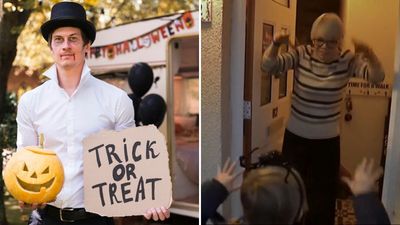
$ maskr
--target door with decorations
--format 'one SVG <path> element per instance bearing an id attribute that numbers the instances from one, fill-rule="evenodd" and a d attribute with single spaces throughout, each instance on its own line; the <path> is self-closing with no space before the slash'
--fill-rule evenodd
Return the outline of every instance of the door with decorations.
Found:
<path id="1" fill-rule="evenodd" d="M 244 154 L 248 163 L 257 159 L 258 155 L 273 150 L 279 150 L 282 148 L 284 128 L 289 114 L 290 104 L 290 98 L 293 80 L 293 71 L 289 71 L 277 78 L 272 74 L 267 76 L 260 68 L 263 53 L 272 41 L 275 33 L 280 32 L 284 30 L 290 34 L 290 42 L 295 43 L 296 7 L 296 0 L 247 0 L 246 46 L 244 102 Z M 280 51 L 287 51 L 289 46 L 281 46 Z"/>

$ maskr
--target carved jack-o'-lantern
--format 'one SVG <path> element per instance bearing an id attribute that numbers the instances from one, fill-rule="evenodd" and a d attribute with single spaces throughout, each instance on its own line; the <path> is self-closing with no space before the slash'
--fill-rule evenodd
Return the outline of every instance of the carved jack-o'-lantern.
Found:
<path id="1" fill-rule="evenodd" d="M 17 199 L 26 203 L 45 203 L 55 200 L 63 185 L 64 179 L 64 173 L 62 164 L 60 160 L 57 156 L 54 151 L 44 149 L 34 146 L 30 146 L 16 152 L 6 165 L 4 172 L 4 178 L 5 184 L 10 194 Z"/>

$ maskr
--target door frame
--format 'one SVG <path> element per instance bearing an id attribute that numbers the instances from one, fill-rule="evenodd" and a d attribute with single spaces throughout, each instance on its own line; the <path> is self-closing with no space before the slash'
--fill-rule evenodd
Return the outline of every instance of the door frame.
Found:
<path id="1" fill-rule="evenodd" d="M 243 155 L 245 158 L 245 166 L 247 170 L 251 163 L 252 134 L 252 119 L 251 110 L 253 102 L 252 101 L 252 90 L 253 86 L 252 82 L 253 78 L 253 69 L 254 37 L 255 11 L 255 0 L 246 0 L 246 10 L 245 47 L 245 61 L 244 84 L 244 102 L 248 102 L 250 103 L 250 118 L 243 118 Z M 244 103 L 244 107 L 247 105 Z"/>

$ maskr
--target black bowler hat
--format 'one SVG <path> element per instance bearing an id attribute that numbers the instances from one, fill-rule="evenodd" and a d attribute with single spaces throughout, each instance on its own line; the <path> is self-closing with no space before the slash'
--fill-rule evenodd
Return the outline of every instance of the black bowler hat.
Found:
<path id="1" fill-rule="evenodd" d="M 88 39 L 93 43 L 95 39 L 96 34 L 96 30 L 93 24 L 86 19 L 86 12 L 84 8 L 80 4 L 72 2 L 61 2 L 54 5 L 51 11 L 51 16 L 50 20 L 44 23 L 41 27 L 41 32 L 43 37 L 48 41 L 49 34 L 56 29 L 62 27 L 68 27 L 68 26 L 80 28 L 85 34 Z"/>

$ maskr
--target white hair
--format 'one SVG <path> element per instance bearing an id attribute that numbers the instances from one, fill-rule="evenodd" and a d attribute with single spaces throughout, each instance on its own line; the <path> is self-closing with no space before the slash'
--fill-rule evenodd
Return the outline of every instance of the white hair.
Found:
<path id="1" fill-rule="evenodd" d="M 321 37 L 325 39 L 326 40 L 334 40 L 341 41 L 343 38 L 344 34 L 344 30 L 342 21 L 337 14 L 333 13 L 325 13 L 321 15 L 314 21 L 314 22 L 312 26 L 311 33 L 311 40 L 314 40 Z"/>

